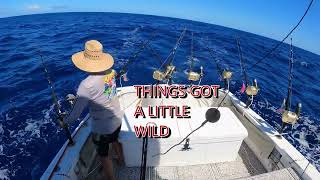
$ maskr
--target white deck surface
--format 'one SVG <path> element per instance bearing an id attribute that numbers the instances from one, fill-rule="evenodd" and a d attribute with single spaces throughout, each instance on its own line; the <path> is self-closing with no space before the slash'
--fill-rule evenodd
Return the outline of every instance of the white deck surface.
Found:
<path id="1" fill-rule="evenodd" d="M 199 180 L 217 180 L 247 178 L 265 173 L 266 171 L 250 149 L 248 147 L 245 143 L 243 143 L 238 154 L 236 161 L 219 163 L 199 165 L 190 166 L 162 167 L 147 167 L 146 178 L 148 180 L 162 180 L 166 179 L 171 180 Z M 115 172 L 117 179 L 122 180 L 138 180 L 140 177 L 140 168 L 132 167 L 118 167 L 115 162 Z M 94 175 L 90 178 L 95 179 L 98 177 Z M 101 175 L 101 168 L 99 172 L 98 178 Z M 286 179 L 290 179 L 289 175 Z"/>

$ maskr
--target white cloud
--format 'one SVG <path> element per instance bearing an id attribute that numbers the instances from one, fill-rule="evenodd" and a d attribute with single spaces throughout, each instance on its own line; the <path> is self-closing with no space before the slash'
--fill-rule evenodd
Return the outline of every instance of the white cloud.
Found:
<path id="1" fill-rule="evenodd" d="M 27 9 L 32 11 L 36 11 L 40 9 L 40 6 L 37 4 L 32 4 L 30 5 L 29 6 L 28 4 Z"/>

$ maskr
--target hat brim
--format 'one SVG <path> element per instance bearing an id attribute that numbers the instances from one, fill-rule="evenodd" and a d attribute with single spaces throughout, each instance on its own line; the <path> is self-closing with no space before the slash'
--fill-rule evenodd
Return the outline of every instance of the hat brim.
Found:
<path id="1" fill-rule="evenodd" d="M 91 72 L 93 73 L 98 72 L 102 72 L 109 69 L 113 66 L 114 62 L 113 58 L 110 54 L 106 53 L 102 53 L 100 59 L 95 60 L 89 59 L 84 56 L 84 51 L 80 51 L 82 52 L 75 53 L 71 58 L 74 65 L 81 70 L 87 72 Z"/>

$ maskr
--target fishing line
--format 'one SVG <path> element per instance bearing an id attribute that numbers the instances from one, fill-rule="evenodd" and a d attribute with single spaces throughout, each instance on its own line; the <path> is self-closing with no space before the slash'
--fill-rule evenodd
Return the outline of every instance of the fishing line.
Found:
<path id="1" fill-rule="evenodd" d="M 313 3 L 314 0 L 311 0 L 308 6 L 303 15 L 300 19 L 299 21 L 285 37 L 277 44 L 265 55 L 250 67 L 247 69 L 251 69 L 264 60 L 273 52 L 283 43 L 284 43 L 284 42 L 293 32 L 300 24 L 303 20 L 307 14 L 310 8 Z"/>

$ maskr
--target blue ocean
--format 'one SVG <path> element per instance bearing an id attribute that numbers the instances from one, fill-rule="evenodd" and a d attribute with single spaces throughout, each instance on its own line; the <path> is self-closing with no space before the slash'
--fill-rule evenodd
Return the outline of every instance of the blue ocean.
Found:
<path id="1" fill-rule="evenodd" d="M 191 32 L 194 32 L 194 69 L 198 70 L 200 66 L 204 66 L 204 77 L 201 84 L 223 84 L 220 80 L 216 67 L 215 60 L 223 67 L 227 67 L 235 72 L 231 82 L 231 91 L 244 102 L 247 97 L 239 92 L 244 78 L 240 73 L 240 65 L 235 37 L 240 37 L 244 59 L 248 68 L 268 52 L 278 41 L 250 33 L 215 25 L 180 19 L 142 15 L 111 13 L 60 13 L 56 14 L 33 15 L 5 18 L 0 18 L 0 179 L 38 179 L 45 170 L 66 139 L 63 131 L 55 123 L 54 109 L 48 84 L 43 71 L 39 53 L 43 55 L 58 96 L 62 100 L 68 93 L 75 93 L 80 81 L 87 75 L 75 68 L 71 61 L 71 54 L 83 50 L 85 41 L 93 39 L 99 40 L 104 46 L 104 50 L 113 55 L 115 62 L 114 68 L 119 71 L 132 54 L 140 48 L 140 44 L 155 35 L 151 45 L 161 58 L 165 59 L 174 45 L 181 31 L 186 27 L 187 33 L 178 50 L 174 62 L 177 70 L 173 78 L 174 83 L 188 84 L 186 73 L 189 67 Z M 320 126 L 320 80 L 320 56 L 294 46 L 293 83 L 292 102 L 293 108 L 298 101 L 302 103 L 302 116 L 298 123 L 291 128 L 286 129 L 286 138 L 320 170 Z M 247 71 L 251 82 L 255 77 L 261 90 L 253 103 L 252 108 L 273 126 L 279 129 L 281 122 L 281 116 L 277 111 L 287 94 L 288 80 L 288 61 L 290 46 L 283 43 L 276 51 L 261 63 Z M 149 84 L 153 82 L 152 75 L 153 71 L 161 65 L 156 56 L 146 48 L 128 68 L 128 82 L 122 82 L 123 86 L 138 84 Z M 211 58 L 205 47 L 207 45 L 214 50 L 215 59 Z M 73 124 L 71 129 L 75 128 L 78 124 Z"/>

